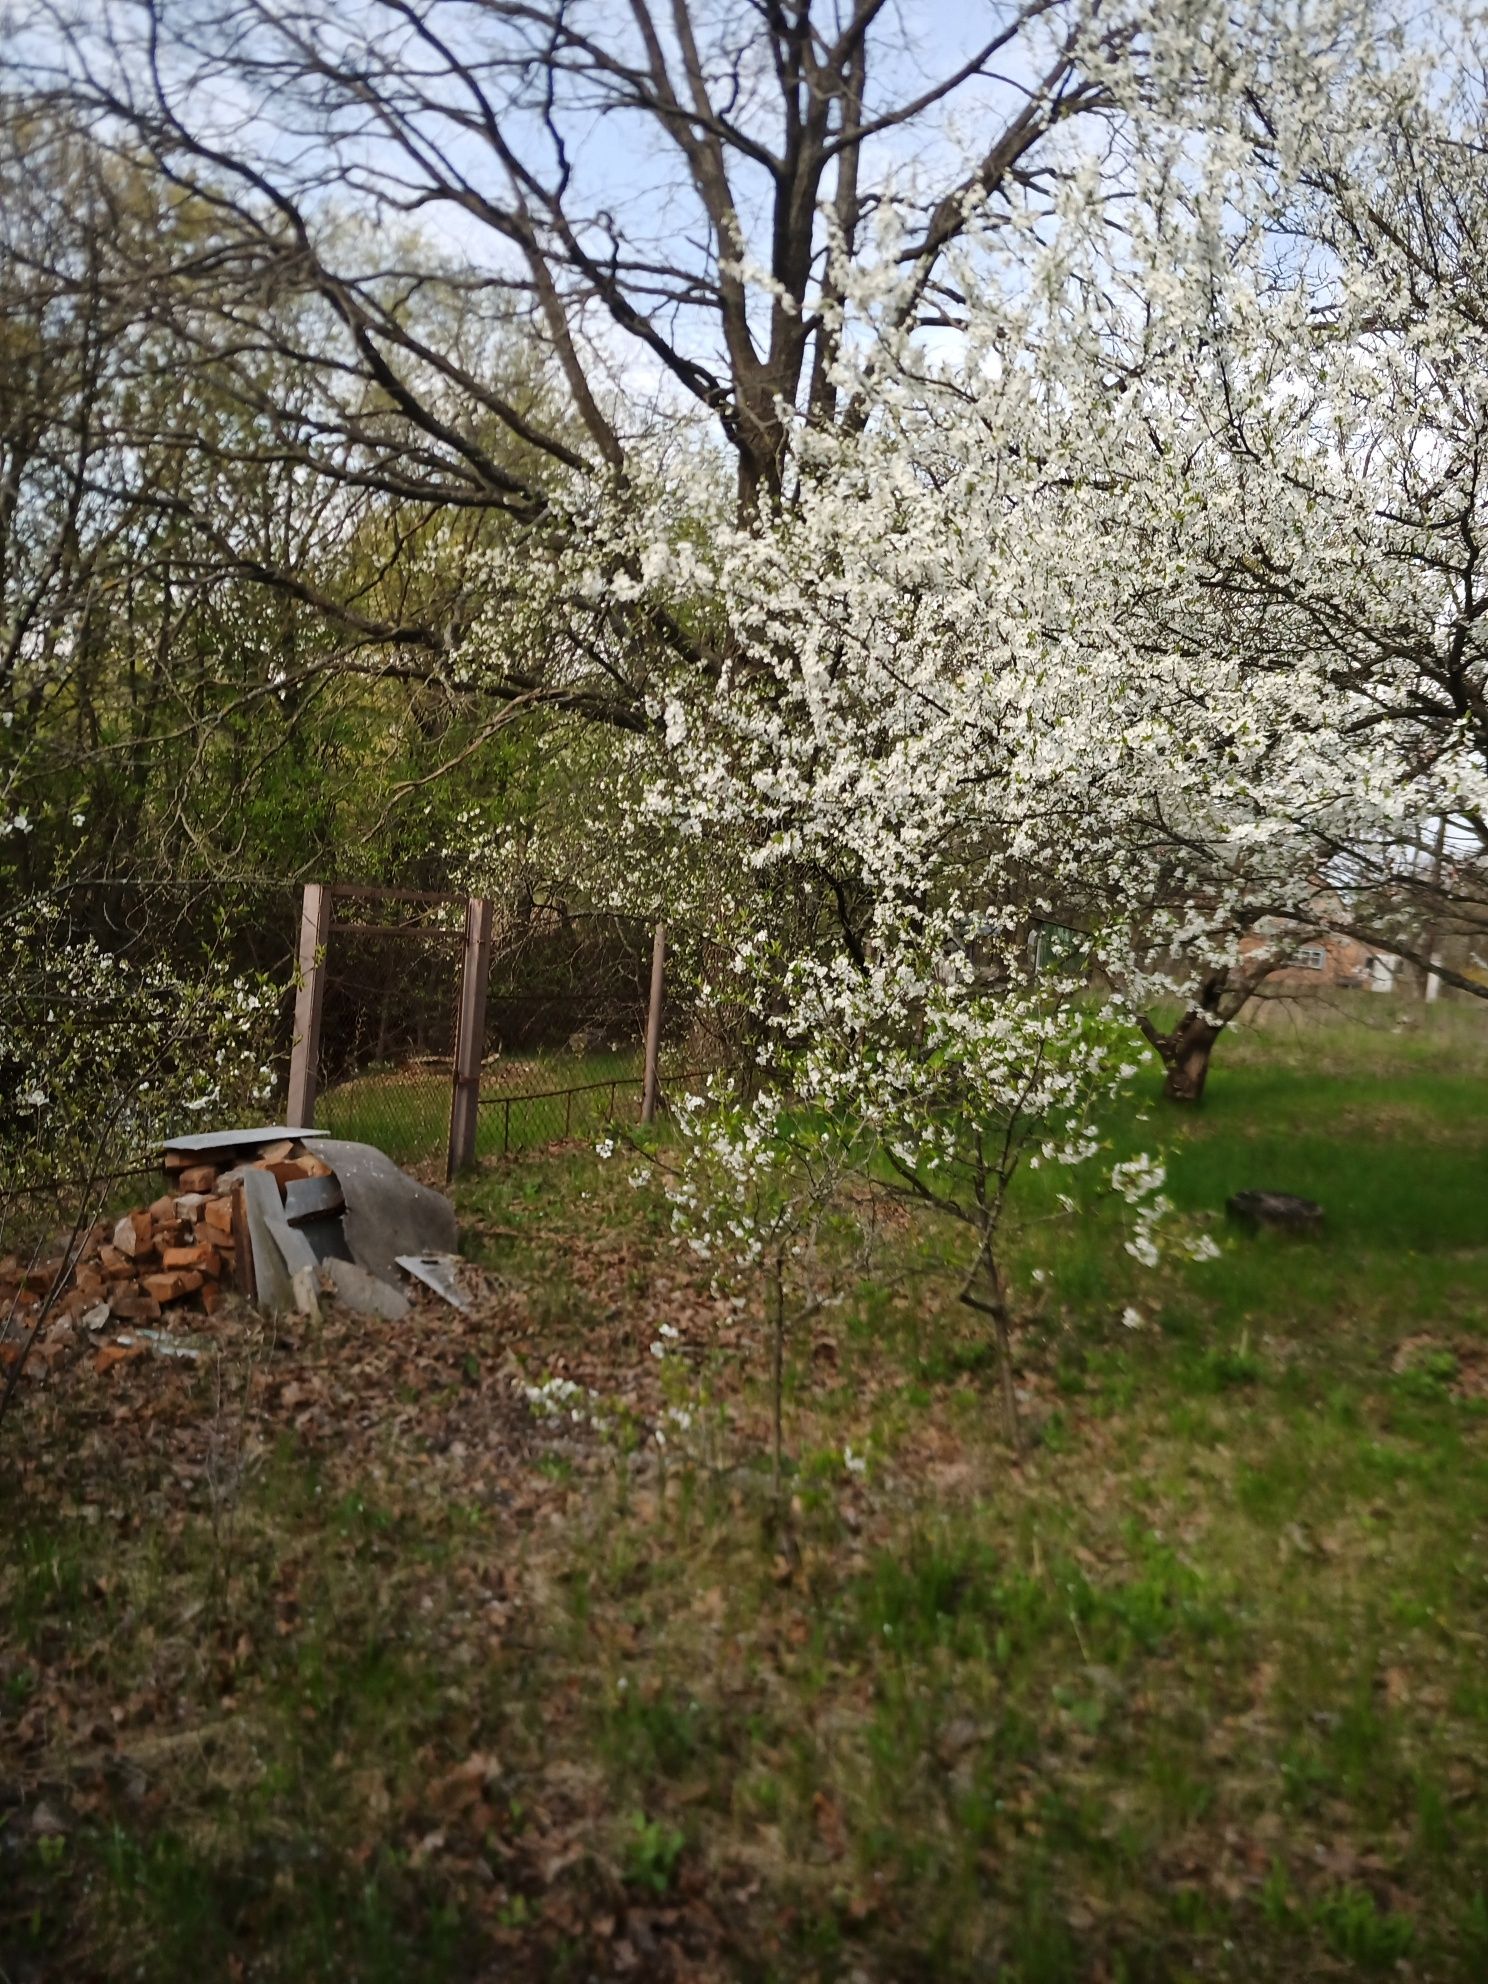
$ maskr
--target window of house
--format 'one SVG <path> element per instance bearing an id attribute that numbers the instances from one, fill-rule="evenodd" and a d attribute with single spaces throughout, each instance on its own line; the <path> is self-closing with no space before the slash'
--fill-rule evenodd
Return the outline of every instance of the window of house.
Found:
<path id="1" fill-rule="evenodd" d="M 1327 955 L 1325 948 L 1319 944 L 1300 947 L 1294 956 L 1293 963 L 1298 968 L 1316 970 L 1322 970 L 1326 967 Z"/>

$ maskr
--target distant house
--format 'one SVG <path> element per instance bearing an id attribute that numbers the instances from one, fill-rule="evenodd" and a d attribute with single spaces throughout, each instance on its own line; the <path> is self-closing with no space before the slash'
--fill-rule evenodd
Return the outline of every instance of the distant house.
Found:
<path id="1" fill-rule="evenodd" d="M 1290 950 L 1288 946 L 1296 927 L 1280 918 L 1264 918 L 1240 943 L 1241 960 L 1274 950 L 1283 958 L 1260 986 L 1261 995 L 1294 997 L 1341 989 L 1387 992 L 1392 991 L 1401 960 L 1376 950 L 1354 938 L 1330 932 L 1316 932 Z"/>

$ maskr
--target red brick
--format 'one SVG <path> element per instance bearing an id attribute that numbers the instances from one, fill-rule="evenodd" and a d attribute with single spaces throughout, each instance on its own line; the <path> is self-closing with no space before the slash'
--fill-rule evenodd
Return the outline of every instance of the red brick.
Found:
<path id="1" fill-rule="evenodd" d="M 167 1270 L 185 1269 L 192 1270 L 199 1269 L 208 1275 L 215 1276 L 220 1273 L 221 1262 L 217 1250 L 210 1244 L 203 1242 L 166 1248 L 162 1255 L 162 1265 Z"/>
<path id="2" fill-rule="evenodd" d="M 142 1290 L 136 1293 L 116 1295 L 110 1302 L 110 1312 L 115 1317 L 139 1323 L 157 1320 L 161 1314 L 161 1304 L 150 1294 Z"/>
<path id="3" fill-rule="evenodd" d="M 215 1234 L 220 1234 L 225 1238 L 231 1235 L 233 1227 L 232 1201 L 224 1195 L 205 1200 L 201 1221 Z"/>
<path id="4" fill-rule="evenodd" d="M 194 1293 L 202 1287 L 204 1278 L 200 1271 L 174 1270 L 146 1276 L 143 1283 L 145 1291 L 161 1304 L 181 1299 L 185 1295 Z"/>

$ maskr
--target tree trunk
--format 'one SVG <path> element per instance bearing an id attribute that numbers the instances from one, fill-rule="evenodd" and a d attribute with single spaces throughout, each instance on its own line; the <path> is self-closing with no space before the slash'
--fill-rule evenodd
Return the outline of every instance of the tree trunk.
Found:
<path id="1" fill-rule="evenodd" d="M 1003 1282 L 997 1263 L 990 1250 L 990 1236 L 986 1236 L 959 1300 L 968 1307 L 993 1319 L 997 1339 L 1005 1429 L 1009 1444 L 1015 1455 L 1022 1455 L 1022 1441 L 1012 1360 L 1011 1328 Z M 985 1281 L 988 1293 L 984 1298 L 974 1291 L 979 1278 Z"/>
<path id="2" fill-rule="evenodd" d="M 781 1499 L 783 1430 L 783 1360 L 785 1327 L 784 1304 L 783 1257 L 777 1253 L 771 1272 L 772 1311 L 771 1350 L 772 1423 L 772 1492 L 777 1509 Z"/>
<path id="3" fill-rule="evenodd" d="M 1192 1008 L 1175 1029 L 1158 1046 L 1165 1064 L 1164 1096 L 1173 1101 L 1196 1104 L 1202 1100 L 1213 1048 L 1223 1028 L 1201 1011 Z"/>
<path id="4" fill-rule="evenodd" d="M 1267 958 L 1215 970 L 1199 986 L 1197 999 L 1170 1032 L 1161 1035 L 1147 1016 L 1139 1016 L 1140 1029 L 1164 1062 L 1164 1096 L 1171 1100 L 1194 1105 L 1202 1100 L 1214 1044 L 1227 1025 L 1235 1018 L 1273 968 Z"/>

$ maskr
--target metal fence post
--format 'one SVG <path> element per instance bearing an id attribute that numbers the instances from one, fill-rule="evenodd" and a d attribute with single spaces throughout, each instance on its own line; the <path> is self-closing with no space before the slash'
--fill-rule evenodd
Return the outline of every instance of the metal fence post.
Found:
<path id="1" fill-rule="evenodd" d="M 484 1045 L 493 906 L 489 898 L 470 898 L 467 904 L 452 1094 L 447 1179 L 472 1163 L 475 1157 L 481 1066 Z"/>
<path id="2" fill-rule="evenodd" d="M 313 1127 L 317 1084 L 321 1025 L 326 977 L 325 951 L 330 928 L 332 901 L 330 889 L 324 884 L 308 883 L 304 886 L 298 952 L 298 974 L 286 1117 L 289 1126 Z"/>
<path id="3" fill-rule="evenodd" d="M 654 1118 L 658 1097 L 658 1066 L 665 969 L 665 923 L 658 920 L 654 935 L 645 1045 L 644 1079 L 641 1114 L 642 1124 L 650 1124 Z"/>

